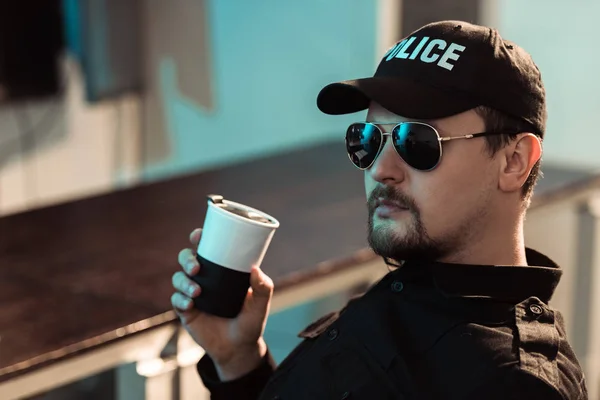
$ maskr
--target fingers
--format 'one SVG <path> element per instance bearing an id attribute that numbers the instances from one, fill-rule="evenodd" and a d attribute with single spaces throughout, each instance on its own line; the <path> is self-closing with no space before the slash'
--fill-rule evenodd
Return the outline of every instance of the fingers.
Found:
<path id="1" fill-rule="evenodd" d="M 189 249 L 184 249 L 180 251 L 178 257 L 178 261 L 181 266 L 186 273 L 190 276 L 198 274 L 200 267 L 193 250 L 188 248 Z"/>
<path id="2" fill-rule="evenodd" d="M 172 278 L 172 284 L 176 292 L 171 297 L 171 304 L 181 319 L 190 323 L 191 319 L 198 313 L 193 311 L 194 306 L 193 299 L 200 294 L 201 288 L 194 282 L 182 271 L 177 271 Z"/>
<path id="3" fill-rule="evenodd" d="M 189 298 L 178 292 L 175 292 L 171 297 L 171 303 L 174 309 L 179 312 L 183 312 L 191 310 L 193 307 L 193 301 Z"/>
<path id="4" fill-rule="evenodd" d="M 197 228 L 191 232 L 189 239 L 194 249 L 197 249 L 200 239 L 202 231 L 202 229 L 201 228 Z"/>
<path id="5" fill-rule="evenodd" d="M 177 271 L 172 277 L 172 284 L 174 288 L 181 294 L 186 296 L 190 298 L 190 299 L 198 296 L 200 292 L 201 288 L 182 271 Z"/>
<path id="6" fill-rule="evenodd" d="M 172 286 L 177 291 L 171 295 L 171 304 L 183 322 L 188 323 L 198 315 L 198 311 L 194 309 L 194 303 L 193 299 L 200 294 L 201 288 L 189 277 L 199 273 L 200 266 L 196 258 L 196 252 L 201 234 L 202 229 L 196 229 L 190 233 L 189 239 L 192 245 L 193 249 L 188 248 L 180 251 L 178 255 L 178 262 L 183 270 L 175 273 L 172 277 Z"/>

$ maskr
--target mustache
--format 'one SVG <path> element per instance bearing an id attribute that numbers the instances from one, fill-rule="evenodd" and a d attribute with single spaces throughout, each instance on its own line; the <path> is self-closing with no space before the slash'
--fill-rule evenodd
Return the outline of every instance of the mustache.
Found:
<path id="1" fill-rule="evenodd" d="M 378 186 L 370 193 L 367 204 L 370 211 L 374 211 L 378 199 L 381 198 L 398 203 L 404 207 L 411 211 L 417 211 L 418 209 L 414 200 L 409 196 L 391 187 L 387 186 Z"/>

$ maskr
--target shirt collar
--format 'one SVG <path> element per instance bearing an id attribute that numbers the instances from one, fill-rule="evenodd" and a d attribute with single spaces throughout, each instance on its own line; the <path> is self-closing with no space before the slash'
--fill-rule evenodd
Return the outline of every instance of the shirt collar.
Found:
<path id="1" fill-rule="evenodd" d="M 527 266 L 472 265 L 413 260 L 404 262 L 401 266 L 391 273 L 395 278 L 408 282 L 419 282 L 433 285 L 446 297 L 466 297 L 487 298 L 515 302 L 520 302 L 527 298 L 535 296 L 547 304 L 550 300 L 561 278 L 562 271 L 558 265 L 548 257 L 530 248 L 526 248 Z"/>

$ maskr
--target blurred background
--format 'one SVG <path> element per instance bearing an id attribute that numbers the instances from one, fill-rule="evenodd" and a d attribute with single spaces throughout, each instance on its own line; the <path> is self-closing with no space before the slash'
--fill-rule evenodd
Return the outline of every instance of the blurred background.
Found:
<path id="1" fill-rule="evenodd" d="M 272 0 L 49 0 L 6 2 L 0 13 L 0 216 L 199 170 L 212 168 L 341 137 L 345 125 L 357 115 L 332 118 L 321 114 L 314 105 L 317 91 L 328 82 L 372 75 L 380 57 L 391 44 L 426 22 L 451 17 L 495 26 L 504 37 L 519 43 L 532 54 L 542 72 L 548 95 L 549 120 L 543 160 L 584 169 L 600 168 L 595 112 L 600 106 L 600 80 L 595 78 L 600 66 L 600 58 L 596 53 L 595 17 L 600 11 L 599 0 L 463 0 L 450 2 L 429 0 L 360 0 L 350 6 L 343 0 L 284 2 Z"/>
<path id="2" fill-rule="evenodd" d="M 547 90 L 549 116 L 544 147 L 544 163 L 594 173 L 600 169 L 600 137 L 595 126 L 600 108 L 600 57 L 597 53 L 597 17 L 600 13 L 600 0 L 356 0 L 313 0 L 291 1 L 263 0 L 25 0 L 4 2 L 0 8 L 0 217 L 240 162 L 337 139 L 342 147 L 345 126 L 363 115 L 331 117 L 321 114 L 316 107 L 317 91 L 330 82 L 373 75 L 380 58 L 391 45 L 427 22 L 444 19 L 458 19 L 496 27 L 504 38 L 514 41 L 531 53 L 541 71 Z M 306 312 L 299 309 L 270 318 L 268 338 L 278 361 L 298 342 L 294 335 L 314 316 L 337 306 L 338 299 L 330 298 Z M 111 372 L 41 395 L 38 399 L 112 398 Z M 278 336 L 286 327 L 292 337 L 286 342 Z"/>

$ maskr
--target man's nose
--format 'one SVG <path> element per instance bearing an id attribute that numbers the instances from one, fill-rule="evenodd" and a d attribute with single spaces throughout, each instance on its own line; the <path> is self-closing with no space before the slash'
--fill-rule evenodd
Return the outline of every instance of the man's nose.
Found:
<path id="1" fill-rule="evenodd" d="M 399 182 L 404 180 L 407 166 L 400 157 L 393 146 L 392 140 L 388 137 L 380 153 L 374 163 L 369 170 L 369 172 L 374 180 L 379 182 L 394 181 Z"/>

